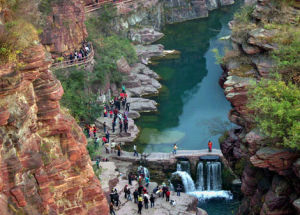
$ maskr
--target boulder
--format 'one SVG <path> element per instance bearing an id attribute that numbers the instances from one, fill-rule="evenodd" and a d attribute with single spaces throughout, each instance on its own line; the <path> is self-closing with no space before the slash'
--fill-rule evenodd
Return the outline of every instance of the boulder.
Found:
<path id="1" fill-rule="evenodd" d="M 272 40 L 274 36 L 277 32 L 274 30 L 267 30 L 263 28 L 259 28 L 252 30 L 248 33 L 249 35 L 248 41 L 247 42 L 252 45 L 257 46 L 265 50 L 270 51 L 274 50 L 278 48 L 276 44 L 272 42 Z"/>
<path id="2" fill-rule="evenodd" d="M 139 29 L 130 29 L 129 36 L 129 40 L 130 38 L 133 42 L 145 45 L 147 45 L 151 44 L 156 41 L 162 38 L 164 35 L 163 33 L 156 31 L 151 27 L 147 28 L 146 26 L 145 28 Z"/>
<path id="3" fill-rule="evenodd" d="M 130 74 L 131 68 L 128 63 L 124 57 L 121 58 L 116 62 L 118 71 L 121 73 L 126 74 Z"/>
<path id="4" fill-rule="evenodd" d="M 154 101 L 149 99 L 141 98 L 129 98 L 128 101 L 130 104 L 130 110 L 141 112 L 146 112 L 155 111 L 157 110 L 156 105 L 158 104 Z"/>

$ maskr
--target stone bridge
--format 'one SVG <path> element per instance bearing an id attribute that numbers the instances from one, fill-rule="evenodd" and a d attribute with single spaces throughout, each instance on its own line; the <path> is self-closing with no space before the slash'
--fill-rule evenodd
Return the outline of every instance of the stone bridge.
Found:
<path id="1" fill-rule="evenodd" d="M 151 176 L 155 175 L 154 176 L 157 180 L 162 181 L 166 178 L 169 178 L 171 173 L 175 172 L 177 168 L 177 162 L 180 160 L 185 160 L 190 162 L 191 171 L 192 177 L 195 177 L 196 169 L 197 171 L 197 166 L 200 160 L 220 160 L 228 168 L 228 164 L 222 153 L 220 149 L 213 149 L 211 153 L 206 149 L 201 150 L 178 150 L 176 155 L 171 154 L 173 153 L 168 153 L 156 152 L 145 154 L 139 154 L 139 157 L 134 157 L 132 152 L 128 152 L 122 151 L 120 158 L 116 154 L 112 155 L 113 159 L 129 162 L 133 164 L 132 168 L 133 172 L 137 167 L 137 166 L 142 165 L 148 168 L 151 172 Z"/>

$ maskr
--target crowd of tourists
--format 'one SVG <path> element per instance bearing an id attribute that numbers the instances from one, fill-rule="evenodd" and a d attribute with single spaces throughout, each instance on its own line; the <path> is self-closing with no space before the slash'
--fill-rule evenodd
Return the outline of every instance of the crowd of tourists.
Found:
<path id="1" fill-rule="evenodd" d="M 89 55 L 92 50 L 91 43 L 90 43 L 86 41 L 85 40 L 82 44 L 81 48 L 76 50 L 68 55 L 69 56 L 65 56 L 65 60 L 69 60 L 71 64 L 75 62 L 84 60 L 86 56 L 87 57 Z"/>
<path id="2" fill-rule="evenodd" d="M 146 173 L 144 167 L 139 167 L 136 175 L 131 172 L 128 175 L 128 184 L 123 188 L 124 196 L 125 200 L 129 201 L 133 201 L 137 206 L 138 214 L 142 214 L 143 208 L 147 210 L 150 203 L 150 208 L 155 208 L 155 201 L 165 198 L 166 202 L 169 202 L 172 206 L 176 206 L 176 200 L 170 200 L 171 192 L 168 186 L 164 182 L 161 186 L 157 186 L 151 191 L 149 191 L 149 185 L 150 181 L 149 177 Z M 118 193 L 116 188 L 113 188 L 110 194 L 110 214 L 115 215 L 115 210 L 114 208 L 120 206 L 120 197 Z M 177 195 L 178 197 L 183 190 L 182 185 L 178 184 L 176 190 Z M 138 188 L 133 188 L 131 187 L 133 179 L 138 181 Z"/>

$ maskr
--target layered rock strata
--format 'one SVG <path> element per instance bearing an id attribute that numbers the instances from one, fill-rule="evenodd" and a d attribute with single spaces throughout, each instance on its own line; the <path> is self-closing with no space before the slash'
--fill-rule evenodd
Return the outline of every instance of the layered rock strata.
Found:
<path id="1" fill-rule="evenodd" d="M 61 1 L 55 1 L 49 5 L 48 11 L 50 10 L 46 16 L 46 22 L 45 26 L 41 35 L 41 41 L 48 51 L 54 56 L 61 56 L 62 53 L 66 53 L 68 54 L 81 47 L 81 43 L 86 39 L 87 35 L 87 31 L 85 25 L 85 16 L 84 5 L 81 0 L 63 0 Z"/>
<path id="2" fill-rule="evenodd" d="M 268 52 L 278 48 L 272 39 L 277 34 L 276 30 L 265 29 L 261 21 L 264 19 L 270 21 L 274 16 L 275 6 L 272 1 L 266 0 L 257 0 L 250 18 L 254 21 L 241 26 L 235 26 L 239 23 L 235 20 L 229 24 L 233 29 L 237 27 L 245 30 L 239 34 L 234 31 L 231 37 L 233 49 L 225 55 L 224 74 L 220 79 L 220 83 L 224 90 L 226 97 L 231 103 L 233 107 L 229 114 L 229 119 L 241 127 L 231 130 L 226 134 L 225 139 L 221 144 L 221 148 L 224 155 L 235 172 L 241 176 L 242 184 L 241 189 L 244 195 L 238 214 L 243 215 L 251 214 L 270 215 L 290 215 L 299 213 L 300 184 L 299 169 L 299 161 L 300 153 L 292 150 L 268 146 L 267 138 L 256 129 L 253 129 L 253 119 L 251 111 L 247 108 L 247 93 L 248 87 L 251 81 L 257 82 L 262 78 L 268 78 L 275 64 Z M 300 13 L 292 7 L 290 11 L 295 14 Z M 282 21 L 285 21 L 284 16 L 288 16 L 291 14 L 282 14 Z"/>
<path id="3" fill-rule="evenodd" d="M 0 214 L 86 214 L 98 214 L 101 210 L 103 215 L 108 214 L 108 205 L 101 188 L 99 180 L 95 177 L 86 147 L 86 139 L 81 129 L 70 115 L 60 107 L 59 101 L 63 94 L 62 86 L 49 69 L 50 63 L 46 58 L 44 47 L 40 45 L 35 45 L 24 52 L 18 65 L 1 65 L 0 70 L 0 151 L 0 167 Z"/>

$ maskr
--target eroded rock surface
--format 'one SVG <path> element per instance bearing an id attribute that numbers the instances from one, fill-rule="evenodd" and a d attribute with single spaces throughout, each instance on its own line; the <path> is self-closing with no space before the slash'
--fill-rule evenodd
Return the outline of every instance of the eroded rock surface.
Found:
<path id="1" fill-rule="evenodd" d="M 59 102 L 63 94 L 63 89 L 60 83 L 49 69 L 50 63 L 47 59 L 42 45 L 35 45 L 25 51 L 21 58 L 22 68 L 18 68 L 13 65 L 1 65 L 0 70 L 0 120 L 1 124 L 0 129 L 1 168 L 0 175 L 0 211 L 3 215 L 20 213 L 21 214 L 96 214 L 100 211 L 108 215 L 108 207 L 106 199 L 102 191 L 99 180 L 95 177 L 86 147 L 86 140 L 82 131 L 73 118 L 61 109 Z"/>

